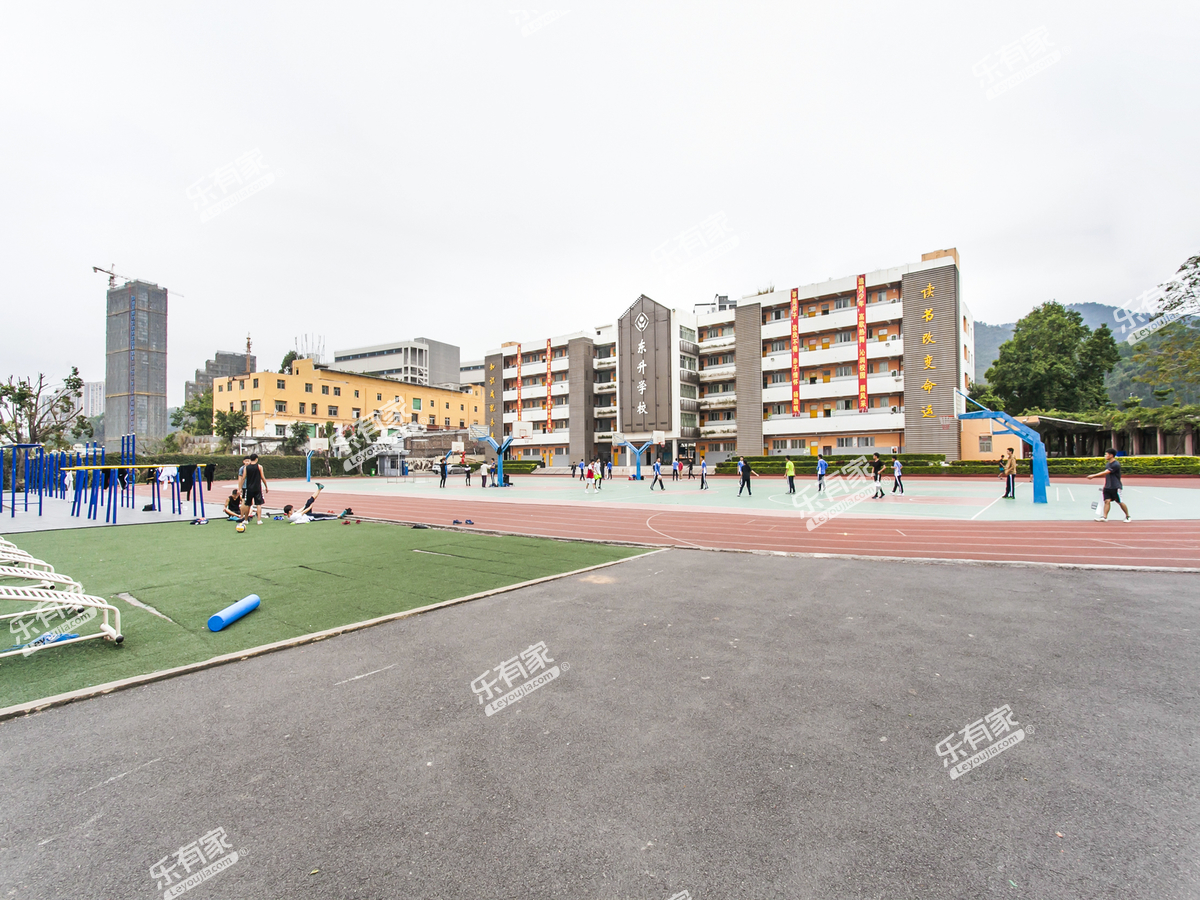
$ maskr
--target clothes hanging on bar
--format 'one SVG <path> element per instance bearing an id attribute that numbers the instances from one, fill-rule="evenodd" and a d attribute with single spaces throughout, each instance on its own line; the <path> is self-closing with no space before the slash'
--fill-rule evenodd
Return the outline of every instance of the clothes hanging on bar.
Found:
<path id="1" fill-rule="evenodd" d="M 179 465 L 180 488 L 182 493 L 187 499 L 191 499 L 191 495 L 197 467 L 195 464 Z"/>
<path id="2" fill-rule="evenodd" d="M 215 473 L 215 464 L 210 463 L 204 465 L 203 473 L 206 484 L 206 489 L 211 491 Z"/>

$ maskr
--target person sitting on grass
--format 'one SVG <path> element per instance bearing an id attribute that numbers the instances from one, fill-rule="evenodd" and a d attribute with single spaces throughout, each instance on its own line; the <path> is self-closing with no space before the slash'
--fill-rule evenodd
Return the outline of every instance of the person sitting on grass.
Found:
<path id="1" fill-rule="evenodd" d="M 340 518 L 340 516 L 329 513 L 318 513 L 313 510 L 313 506 L 323 489 L 323 484 L 317 483 L 317 493 L 309 498 L 301 509 L 297 510 L 290 504 L 284 506 L 283 513 L 291 524 L 302 524 L 314 521 Z"/>
<path id="2" fill-rule="evenodd" d="M 223 511 L 231 521 L 244 521 L 245 516 L 243 515 L 241 496 L 237 488 L 234 488 L 231 494 L 227 500 Z"/>

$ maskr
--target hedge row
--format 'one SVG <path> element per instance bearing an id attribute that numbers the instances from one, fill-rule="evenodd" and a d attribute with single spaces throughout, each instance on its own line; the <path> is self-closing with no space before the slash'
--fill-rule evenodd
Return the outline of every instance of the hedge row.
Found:
<path id="1" fill-rule="evenodd" d="M 216 464 L 215 477 L 222 480 L 235 479 L 242 464 L 242 456 L 237 454 L 156 454 L 158 455 L 138 455 L 138 464 L 179 465 L 195 464 L 199 465 Z M 305 457 L 270 455 L 263 454 L 259 459 L 267 479 L 304 478 L 306 470 Z M 339 459 L 329 459 L 329 471 L 325 466 L 323 458 L 313 457 L 313 475 L 320 473 L 322 477 L 330 477 L 330 469 L 333 476 L 354 474 L 345 471 Z"/>
<path id="2" fill-rule="evenodd" d="M 1200 474 L 1200 457 L 1173 456 L 1153 457 L 1139 457 L 1120 457 L 1123 475 L 1177 474 Z M 1051 458 L 1047 461 L 1050 475 L 1088 475 L 1102 470 L 1106 464 L 1103 457 L 1088 458 Z M 982 461 L 967 461 L 961 460 L 952 462 L 950 467 L 956 474 L 967 468 L 980 466 Z M 1017 459 L 1018 473 L 1026 474 L 1030 473 L 1030 459 Z M 994 471 L 998 466 L 992 462 L 989 467 Z"/>

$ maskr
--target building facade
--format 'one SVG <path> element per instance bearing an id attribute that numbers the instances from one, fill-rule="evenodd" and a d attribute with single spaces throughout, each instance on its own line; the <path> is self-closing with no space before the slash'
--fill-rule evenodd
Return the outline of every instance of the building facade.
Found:
<path id="1" fill-rule="evenodd" d="M 416 384 L 452 387 L 460 383 L 460 350 L 459 346 L 419 337 L 412 340 L 334 351 L 333 367 L 341 370 L 389 377 L 395 380 Z"/>
<path id="2" fill-rule="evenodd" d="M 89 419 L 105 414 L 106 410 L 105 384 L 102 380 L 98 382 L 84 382 L 82 390 L 82 396 L 78 399 L 77 410 Z"/>
<path id="3" fill-rule="evenodd" d="M 493 438 L 502 440 L 519 420 L 532 424 L 534 436 L 513 450 L 519 457 L 541 457 L 549 466 L 610 455 L 614 433 L 641 448 L 659 431 L 664 439 L 663 459 L 705 456 L 711 464 L 736 455 L 851 455 L 898 452 L 944 453 L 949 460 L 961 457 L 959 414 L 974 364 L 974 320 L 961 297 L 957 251 L 926 253 L 919 262 L 751 297 L 696 305 L 691 312 L 671 309 L 643 295 L 612 324 L 573 334 L 503 345 L 485 358 L 486 421 Z M 630 463 L 628 452 L 617 461 Z"/>
<path id="4" fill-rule="evenodd" d="M 316 436 L 325 423 L 332 422 L 341 431 L 359 419 L 381 410 L 391 418 L 384 425 L 420 424 L 431 430 L 459 430 L 483 423 L 482 389 L 476 386 L 462 391 L 415 385 L 377 376 L 345 372 L 304 358 L 293 361 L 290 373 L 256 372 L 216 380 L 214 392 L 214 419 L 217 411 L 243 411 L 248 417 L 247 437 L 270 444 L 288 437 L 293 423 L 303 422 L 311 436 Z"/>
<path id="5" fill-rule="evenodd" d="M 122 435 L 133 433 L 142 441 L 155 441 L 164 437 L 168 430 L 166 392 L 168 291 L 160 286 L 136 280 L 108 290 L 106 316 L 105 444 L 108 451 L 119 450 Z"/>
<path id="6" fill-rule="evenodd" d="M 212 359 L 206 361 L 204 368 L 195 370 L 195 380 L 185 382 L 185 402 L 196 396 L 200 396 L 212 388 L 216 379 L 233 377 L 256 371 L 257 366 L 256 355 L 241 352 L 217 351 Z"/>

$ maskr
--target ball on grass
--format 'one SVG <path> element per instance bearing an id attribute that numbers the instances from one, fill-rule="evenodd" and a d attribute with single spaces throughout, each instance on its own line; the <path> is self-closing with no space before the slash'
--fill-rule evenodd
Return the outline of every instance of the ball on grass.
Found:
<path id="1" fill-rule="evenodd" d="M 245 532 L 246 526 L 244 522 L 239 522 L 236 526 L 235 530 L 239 533 Z"/>

